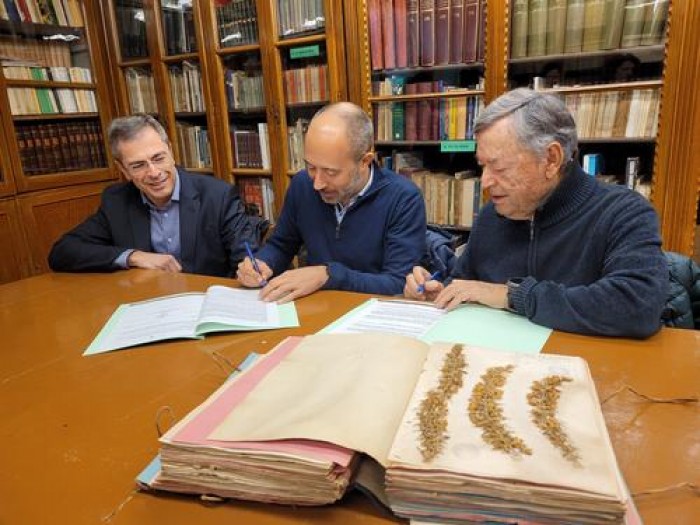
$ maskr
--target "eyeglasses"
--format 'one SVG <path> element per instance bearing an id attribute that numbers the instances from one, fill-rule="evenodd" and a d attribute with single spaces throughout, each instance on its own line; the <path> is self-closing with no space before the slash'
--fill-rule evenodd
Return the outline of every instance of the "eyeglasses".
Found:
<path id="1" fill-rule="evenodd" d="M 168 152 L 161 152 L 146 160 L 132 162 L 124 167 L 133 175 L 143 175 L 151 171 L 152 168 L 158 170 L 170 163 L 171 158 Z"/>

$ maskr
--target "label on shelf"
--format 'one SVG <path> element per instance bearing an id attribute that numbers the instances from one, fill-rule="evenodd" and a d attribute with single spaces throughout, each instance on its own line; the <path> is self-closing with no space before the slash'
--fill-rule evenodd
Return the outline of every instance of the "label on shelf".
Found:
<path id="1" fill-rule="evenodd" d="M 302 46 L 290 49 L 290 58 L 295 59 L 311 57 L 316 57 L 320 55 L 320 47 L 317 43 L 317 45 Z"/>
<path id="2" fill-rule="evenodd" d="M 442 153 L 457 152 L 475 152 L 476 148 L 476 141 L 472 140 L 451 140 L 447 141 L 440 141 L 440 150 Z"/>

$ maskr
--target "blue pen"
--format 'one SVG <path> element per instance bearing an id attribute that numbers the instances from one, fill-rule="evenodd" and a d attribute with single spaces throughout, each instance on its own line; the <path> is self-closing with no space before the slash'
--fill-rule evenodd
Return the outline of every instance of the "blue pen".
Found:
<path id="1" fill-rule="evenodd" d="M 248 255 L 256 272 L 262 277 L 262 274 L 260 269 L 255 258 L 248 242 L 244 240 L 244 244 Z M 264 278 L 261 282 L 261 286 L 263 286 L 263 287 L 267 285 L 267 282 Z"/>
<path id="2" fill-rule="evenodd" d="M 441 271 L 437 271 L 432 274 L 429 277 L 426 281 L 427 282 L 433 280 L 439 280 L 441 276 Z M 425 292 L 425 284 L 419 284 L 417 288 L 418 293 L 422 293 L 421 294 Z"/>

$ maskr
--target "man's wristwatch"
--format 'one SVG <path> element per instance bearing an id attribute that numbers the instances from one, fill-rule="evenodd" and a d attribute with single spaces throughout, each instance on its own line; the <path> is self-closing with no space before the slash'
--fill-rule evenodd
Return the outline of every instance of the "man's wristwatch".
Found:
<path id="1" fill-rule="evenodd" d="M 507 310 L 512 312 L 516 312 L 513 301 L 513 296 L 520 286 L 523 281 L 523 278 L 512 278 L 507 281 L 507 297 L 506 306 Z"/>

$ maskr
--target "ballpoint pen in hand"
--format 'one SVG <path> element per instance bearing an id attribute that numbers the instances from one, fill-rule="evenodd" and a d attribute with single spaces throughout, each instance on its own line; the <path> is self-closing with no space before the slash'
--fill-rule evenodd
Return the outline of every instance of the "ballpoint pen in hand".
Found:
<path id="1" fill-rule="evenodd" d="M 245 245 L 246 251 L 255 271 L 262 277 L 262 273 L 259 267 L 251 249 L 249 244 L 246 240 L 244 243 Z M 264 277 L 260 283 L 263 287 L 267 285 L 267 281 Z"/>
<path id="2" fill-rule="evenodd" d="M 425 282 L 427 282 L 433 280 L 439 280 L 441 276 L 441 271 L 437 271 L 432 274 L 429 277 Z M 417 292 L 423 294 L 425 291 L 425 283 L 417 285 Z"/>

